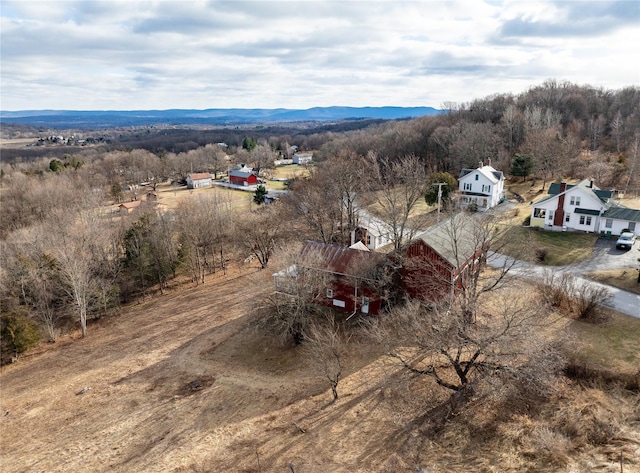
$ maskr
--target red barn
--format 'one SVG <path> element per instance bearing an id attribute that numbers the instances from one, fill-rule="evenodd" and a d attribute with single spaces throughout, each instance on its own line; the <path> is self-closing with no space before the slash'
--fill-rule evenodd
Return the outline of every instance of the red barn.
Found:
<path id="1" fill-rule="evenodd" d="M 401 272 L 403 289 L 409 297 L 433 301 L 441 300 L 449 296 L 455 296 L 465 285 L 469 276 L 480 270 L 485 261 L 488 248 L 488 235 L 471 214 L 460 213 L 449 219 L 444 221 L 420 234 L 410 243 L 405 251 Z"/>
<path id="2" fill-rule="evenodd" d="M 298 277 L 299 272 L 304 269 L 316 272 L 324 278 L 322 294 L 313 294 L 313 301 L 318 304 L 333 308 L 353 315 L 357 313 L 372 314 L 378 314 L 382 308 L 382 302 L 380 282 L 375 276 L 375 268 L 386 259 L 383 255 L 364 250 L 310 241 L 305 241 L 300 254 L 300 262 L 297 267 L 292 267 L 273 275 L 276 291 L 291 295 L 289 283 L 290 278 Z M 320 289 L 314 289 L 317 293 Z"/>
<path id="3" fill-rule="evenodd" d="M 246 165 L 242 165 L 229 171 L 229 181 L 231 184 L 243 186 L 253 185 L 257 184 L 257 177 L 252 168 L 246 166 Z"/>

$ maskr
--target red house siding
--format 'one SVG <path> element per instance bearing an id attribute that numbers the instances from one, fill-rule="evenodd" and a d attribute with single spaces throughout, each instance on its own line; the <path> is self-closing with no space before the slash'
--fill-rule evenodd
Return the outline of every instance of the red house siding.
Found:
<path id="1" fill-rule="evenodd" d="M 410 244 L 405 253 L 405 260 L 401 269 L 402 287 L 408 297 L 436 301 L 452 294 L 452 282 L 456 273 L 452 265 L 422 241 L 418 240 Z"/>
<path id="2" fill-rule="evenodd" d="M 236 185 L 246 185 L 252 185 L 257 184 L 257 176 L 254 174 L 250 174 L 247 178 L 230 175 L 229 178 L 229 182 Z"/>
<path id="3" fill-rule="evenodd" d="M 357 279 L 353 277 L 338 275 L 330 288 L 333 293 L 331 297 L 320 298 L 319 304 L 341 311 L 350 313 L 359 312 L 363 313 L 363 298 L 368 298 L 369 302 L 365 313 L 372 315 L 377 315 L 380 311 L 382 306 L 380 295 L 376 289 L 369 286 L 365 280 Z M 344 307 L 341 306 L 340 302 L 344 302 Z"/>

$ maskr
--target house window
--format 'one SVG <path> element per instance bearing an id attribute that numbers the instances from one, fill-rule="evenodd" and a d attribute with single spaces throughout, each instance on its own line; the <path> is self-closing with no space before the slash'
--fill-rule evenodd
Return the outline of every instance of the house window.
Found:
<path id="1" fill-rule="evenodd" d="M 587 216 L 581 215 L 580 218 L 580 224 L 583 225 L 591 225 L 592 216 Z"/>
<path id="2" fill-rule="evenodd" d="M 333 298 L 333 290 L 331 289 L 327 289 L 326 292 L 326 297 L 329 298 Z"/>
<path id="3" fill-rule="evenodd" d="M 570 214 L 566 214 L 565 218 L 565 222 L 568 223 L 570 222 Z"/>
<path id="4" fill-rule="evenodd" d="M 478 181 L 479 177 L 476 173 L 475 178 L 475 180 Z"/>
<path id="5" fill-rule="evenodd" d="M 464 190 L 466 191 L 470 191 L 471 189 L 472 184 L 470 183 L 464 183 Z"/>
<path id="6" fill-rule="evenodd" d="M 362 300 L 362 306 L 368 306 L 370 302 L 370 301 L 369 297 L 364 297 L 363 295 Z"/>
<path id="7" fill-rule="evenodd" d="M 489 185 L 483 185 L 482 188 L 482 192 L 490 192 L 491 186 Z"/>
<path id="8" fill-rule="evenodd" d="M 610 229 L 611 227 L 612 229 L 613 220 L 611 219 L 606 219 L 605 226 L 605 227 Z"/>
<path id="9" fill-rule="evenodd" d="M 548 220 L 551 222 L 553 220 L 553 216 L 554 212 L 552 211 L 551 210 L 548 214 Z"/>
<path id="10" fill-rule="evenodd" d="M 586 225 L 591 225 L 592 216 L 591 218 L 591 216 L 587 216 L 586 219 Z"/>
<path id="11" fill-rule="evenodd" d="M 570 205 L 575 205 L 575 198 L 573 195 L 570 200 Z"/>
<path id="12" fill-rule="evenodd" d="M 546 213 L 546 209 L 542 208 L 534 208 L 534 218 L 545 218 Z"/>
<path id="13" fill-rule="evenodd" d="M 586 216 L 582 215 L 580 217 L 579 223 L 582 225 L 586 224 L 585 223 L 585 217 Z"/>
<path id="14" fill-rule="evenodd" d="M 580 198 L 578 195 L 575 199 L 575 205 L 578 206 L 580 205 Z"/>

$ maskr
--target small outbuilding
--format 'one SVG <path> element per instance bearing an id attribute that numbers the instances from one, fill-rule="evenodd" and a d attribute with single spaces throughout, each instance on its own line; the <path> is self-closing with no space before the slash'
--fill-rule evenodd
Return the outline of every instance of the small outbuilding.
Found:
<path id="1" fill-rule="evenodd" d="M 212 186 L 213 176 L 209 173 L 192 173 L 187 175 L 186 181 L 187 183 L 187 188 L 192 189 L 203 188 Z"/>
<path id="2" fill-rule="evenodd" d="M 127 202 L 126 202 L 119 205 L 118 208 L 120 213 L 123 214 L 128 214 L 132 212 L 137 208 L 140 207 L 142 201 L 138 200 Z"/>

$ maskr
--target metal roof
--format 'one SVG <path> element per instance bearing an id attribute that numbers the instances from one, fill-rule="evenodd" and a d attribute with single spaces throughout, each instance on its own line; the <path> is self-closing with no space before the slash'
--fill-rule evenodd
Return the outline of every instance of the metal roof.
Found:
<path id="1" fill-rule="evenodd" d="M 483 230 L 475 218 L 470 214 L 462 212 L 432 227 L 426 231 L 416 236 L 415 240 L 421 240 L 435 251 L 454 267 L 458 267 L 465 262 L 486 242 Z"/>
<path id="2" fill-rule="evenodd" d="M 607 218 L 623 220 L 631 221 L 640 222 L 640 210 L 623 207 L 612 207 L 604 212 L 603 217 Z"/>
<path id="3" fill-rule="evenodd" d="M 378 262 L 385 256 L 378 253 L 350 248 L 333 244 L 328 244 L 306 240 L 300 254 L 305 266 L 315 267 L 322 266 L 320 269 L 328 270 L 337 273 L 354 276 L 358 276 L 360 265 L 364 263 Z"/>
<path id="4" fill-rule="evenodd" d="M 191 173 L 186 176 L 194 180 L 211 179 L 212 177 L 213 176 L 209 173 Z"/>

